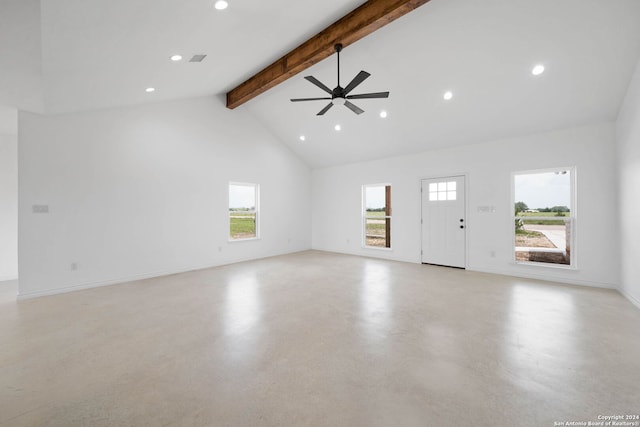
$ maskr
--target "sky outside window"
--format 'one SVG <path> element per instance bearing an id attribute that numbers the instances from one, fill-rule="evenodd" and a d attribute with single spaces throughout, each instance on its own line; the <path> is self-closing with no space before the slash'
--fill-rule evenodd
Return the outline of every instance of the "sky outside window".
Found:
<path id="1" fill-rule="evenodd" d="M 515 185 L 515 202 L 523 202 L 527 205 L 529 209 L 537 209 L 558 206 L 568 206 L 571 210 L 571 180 L 570 171 L 559 171 L 557 172 L 550 172 L 515 175 L 514 183 Z"/>

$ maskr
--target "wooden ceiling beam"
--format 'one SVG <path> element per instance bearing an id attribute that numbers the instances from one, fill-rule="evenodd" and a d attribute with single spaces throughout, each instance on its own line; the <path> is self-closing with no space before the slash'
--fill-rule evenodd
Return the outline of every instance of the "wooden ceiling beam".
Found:
<path id="1" fill-rule="evenodd" d="M 362 5 L 328 27 L 230 91 L 226 95 L 228 108 L 233 109 L 239 106 L 326 58 L 335 53 L 334 44 L 339 43 L 346 47 L 431 0 L 369 0 Z"/>

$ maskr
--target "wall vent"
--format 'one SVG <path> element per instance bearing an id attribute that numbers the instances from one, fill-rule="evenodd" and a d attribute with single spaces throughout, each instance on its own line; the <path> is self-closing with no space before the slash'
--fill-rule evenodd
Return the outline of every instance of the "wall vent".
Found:
<path id="1" fill-rule="evenodd" d="M 207 55 L 205 54 L 195 54 L 197 55 L 193 55 L 189 62 L 201 62 L 205 59 Z"/>

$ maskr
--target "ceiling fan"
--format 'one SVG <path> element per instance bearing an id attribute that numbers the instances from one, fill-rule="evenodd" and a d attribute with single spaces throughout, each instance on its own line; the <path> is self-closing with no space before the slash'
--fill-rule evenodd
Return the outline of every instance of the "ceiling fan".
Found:
<path id="1" fill-rule="evenodd" d="M 360 71 L 348 85 L 344 89 L 340 85 L 340 53 L 342 49 L 342 44 L 338 43 L 334 47 L 337 54 L 338 86 L 331 90 L 325 85 L 313 76 L 305 76 L 304 78 L 331 95 L 330 97 L 306 98 L 291 99 L 292 102 L 326 100 L 330 100 L 330 103 L 321 110 L 317 115 L 323 115 L 335 104 L 342 104 L 357 114 L 365 112 L 348 100 L 355 99 L 384 98 L 388 98 L 389 92 L 384 92 L 350 95 L 348 94 L 371 75 L 365 71 Z"/>

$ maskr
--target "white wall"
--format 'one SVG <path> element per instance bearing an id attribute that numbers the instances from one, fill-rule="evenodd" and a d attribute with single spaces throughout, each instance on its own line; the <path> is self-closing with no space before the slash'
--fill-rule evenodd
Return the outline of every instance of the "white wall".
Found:
<path id="1" fill-rule="evenodd" d="M 619 172 L 620 208 L 619 206 L 621 254 L 622 267 L 620 291 L 640 307 L 640 243 L 640 62 L 639 62 L 618 119 L 616 130 Z"/>
<path id="2" fill-rule="evenodd" d="M 41 116 L 22 112 L 19 117 L 19 246 L 20 272 L 19 295 L 24 296 L 41 295 L 193 269 L 307 249 L 310 245 L 310 171 L 302 161 L 251 119 L 241 108 L 230 112 L 216 98 L 199 98 L 119 109 L 54 116 Z M 228 243 L 228 181 L 260 183 L 262 240 Z M 49 214 L 32 214 L 32 205 L 49 205 Z M 71 263 L 77 263 L 78 269 L 72 272 Z"/>
<path id="3" fill-rule="evenodd" d="M 466 173 L 468 177 L 467 185 L 468 269 L 605 287 L 616 287 L 619 281 L 619 263 L 615 216 L 616 208 L 616 182 L 613 124 L 600 124 L 500 141 L 486 143 L 316 170 L 312 171 L 312 247 L 316 249 L 416 262 L 420 262 L 420 179 Z M 577 254 L 578 270 L 519 265 L 512 263 L 511 172 L 565 166 L 575 166 L 577 170 L 577 245 L 573 249 Z M 361 247 L 361 185 L 391 182 L 393 212 L 391 252 Z M 496 213 L 478 213 L 478 206 L 496 206 Z"/>
<path id="4" fill-rule="evenodd" d="M 17 137 L 13 134 L 7 134 L 0 132 L 0 281 L 16 279 L 18 275 L 17 245 L 18 227 L 18 185 L 17 156 Z"/>

